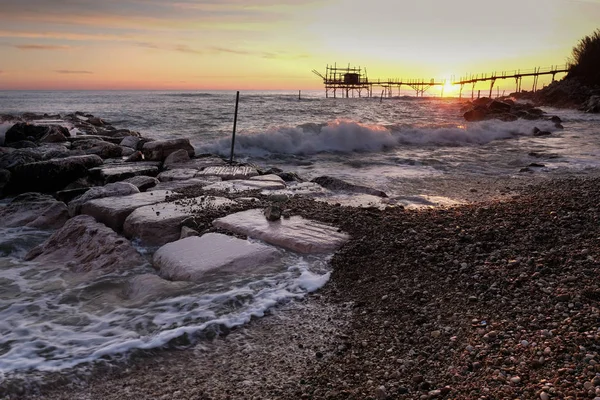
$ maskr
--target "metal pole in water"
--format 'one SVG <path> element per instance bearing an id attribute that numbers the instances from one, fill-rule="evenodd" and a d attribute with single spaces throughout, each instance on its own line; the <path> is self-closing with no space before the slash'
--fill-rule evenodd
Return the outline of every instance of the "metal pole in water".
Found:
<path id="1" fill-rule="evenodd" d="M 234 119 L 231 148 L 230 157 L 230 164 L 234 163 L 233 162 L 234 150 L 237 121 L 238 112 L 239 98 L 240 93 L 241 92 L 237 91 L 236 98 L 235 110 Z"/>
<path id="2" fill-rule="evenodd" d="M 301 90 L 299 90 L 299 93 L 298 100 L 301 100 Z"/>

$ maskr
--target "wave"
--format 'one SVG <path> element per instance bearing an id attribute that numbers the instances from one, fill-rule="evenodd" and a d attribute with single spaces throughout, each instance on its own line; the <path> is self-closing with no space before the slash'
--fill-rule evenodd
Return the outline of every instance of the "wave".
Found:
<path id="1" fill-rule="evenodd" d="M 557 130 L 550 121 L 517 121 L 511 122 L 487 121 L 454 127 L 432 127 L 428 128 L 373 125 L 368 125 L 350 121 L 337 120 L 326 124 L 307 123 L 296 127 L 283 127 L 257 133 L 241 133 L 236 136 L 235 151 L 237 155 L 256 157 L 266 157 L 270 155 L 309 155 L 323 153 L 380 152 L 404 146 L 459 146 L 482 145 L 499 140 L 530 136 L 534 127 L 549 131 Z M 198 152 L 228 155 L 231 147 L 231 138 L 225 138 L 199 147 Z"/>

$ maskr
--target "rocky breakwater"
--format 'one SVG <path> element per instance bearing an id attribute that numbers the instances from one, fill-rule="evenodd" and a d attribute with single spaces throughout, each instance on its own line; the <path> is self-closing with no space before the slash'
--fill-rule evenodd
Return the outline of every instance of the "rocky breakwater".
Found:
<path id="1" fill-rule="evenodd" d="M 553 82 L 541 90 L 534 92 L 511 93 L 511 97 L 521 100 L 528 101 L 538 106 L 549 106 L 563 108 L 573 108 L 590 113 L 600 113 L 600 87 L 587 85 L 577 78 L 568 78 Z"/>
<path id="2" fill-rule="evenodd" d="M 337 227 L 295 215 L 298 211 L 286 207 L 287 202 L 297 194 L 284 192 L 298 183 L 295 175 L 273 169 L 263 170 L 251 165 L 227 165 L 219 156 L 196 157 L 188 139 L 151 141 L 134 132 L 115 129 L 99 118 L 74 114 L 57 121 L 31 120 L 23 121 L 24 117 L 13 117 L 14 125 L 8 130 L 26 131 L 29 147 L 11 148 L 12 139 L 2 147 L 0 159 L 10 175 L 3 196 L 11 196 L 6 205 L 0 205 L 1 227 L 28 227 L 55 231 L 46 241 L 28 252 L 25 260 L 39 263 L 40 268 L 61 272 L 58 280 L 65 290 L 73 290 L 79 284 L 118 275 L 119 284 L 92 284 L 94 290 L 113 292 L 125 280 L 125 290 L 101 299 L 140 306 L 155 299 L 180 294 L 212 279 L 247 278 L 266 271 L 280 271 L 285 260 L 298 260 L 301 254 L 317 258 L 336 251 L 350 238 Z M 315 275 L 306 269 L 306 262 L 283 274 L 297 274 L 307 282 L 294 285 L 292 290 L 314 290 L 325 282 L 329 274 Z M 49 133 L 61 132 L 64 137 L 50 147 L 40 140 Z M 337 187 L 362 193 L 367 189 L 335 181 Z M 128 151 L 112 151 L 131 143 L 137 143 Z M 107 139 L 122 136 L 120 146 Z M 134 162 L 126 153 L 137 154 Z M 90 129 L 84 132 L 80 129 L 88 124 Z M 278 301 L 270 300 L 264 304 L 273 305 Z M 305 283 L 315 279 L 321 283 Z M 0 385 L 0 394 L 7 387 Z"/>
<path id="3" fill-rule="evenodd" d="M 534 120 L 549 120 L 553 122 L 557 128 L 562 128 L 561 121 L 558 116 L 547 116 L 544 111 L 528 103 L 519 103 L 509 98 L 496 99 L 492 99 L 484 97 L 465 104 L 461 110 L 466 121 L 473 122 L 495 119 L 503 121 L 515 121 L 519 119 Z"/>

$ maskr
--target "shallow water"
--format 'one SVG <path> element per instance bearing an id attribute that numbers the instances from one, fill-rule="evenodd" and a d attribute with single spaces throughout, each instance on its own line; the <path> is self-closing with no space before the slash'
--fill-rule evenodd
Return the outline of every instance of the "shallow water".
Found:
<path id="1" fill-rule="evenodd" d="M 427 192 L 429 197 L 410 197 L 404 189 L 407 181 L 420 178 L 495 177 L 517 176 L 522 168 L 534 162 L 545 164 L 532 173 L 558 176 L 566 172 L 584 173 L 598 168 L 600 160 L 600 116 L 583 114 L 576 111 L 547 109 L 548 114 L 562 117 L 565 130 L 558 130 L 548 121 L 483 122 L 465 123 L 460 112 L 462 102 L 456 99 L 393 98 L 389 99 L 325 99 L 321 92 L 303 93 L 303 100 L 297 100 L 297 93 L 265 92 L 242 92 L 235 152 L 237 159 L 265 166 L 276 166 L 309 179 L 321 175 L 329 175 L 385 191 L 392 199 L 406 205 L 454 204 L 441 189 Z M 186 336 L 193 337 L 216 327 L 232 327 L 259 316 L 276 304 L 300 297 L 322 286 L 329 277 L 328 257 L 305 257 L 290 253 L 267 273 L 190 285 L 166 294 L 137 299 L 128 294 L 129 282 L 133 277 L 154 272 L 148 263 L 121 274 L 98 276 L 72 274 L 63 268 L 50 268 L 21 261 L 27 251 L 47 238 L 50 233 L 20 228 L 0 231 L 0 377 L 14 376 L 29 371 L 56 371 L 109 356 L 119 358 L 129 350 L 159 347 Z M 138 130 L 145 136 L 157 138 L 189 137 L 199 153 L 229 154 L 235 92 L 0 92 L 0 113 L 44 112 L 51 113 L 88 112 L 101 117 L 117 127 Z M 534 127 L 553 132 L 550 137 L 536 138 L 531 134 Z M 329 201 L 359 205 L 356 198 L 340 197 Z M 0 124 L 0 141 L 8 126 Z M 151 255 L 152 249 L 140 249 Z"/>

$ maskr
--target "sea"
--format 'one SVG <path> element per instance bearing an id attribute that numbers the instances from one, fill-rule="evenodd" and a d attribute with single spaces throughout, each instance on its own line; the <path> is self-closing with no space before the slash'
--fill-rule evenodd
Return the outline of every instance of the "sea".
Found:
<path id="1" fill-rule="evenodd" d="M 426 200 L 436 197 L 453 202 L 441 185 L 438 193 L 428 187 L 428 197 L 407 193 L 408 184 L 428 179 L 468 181 L 498 177 L 510 179 L 526 173 L 557 177 L 569 174 L 584 175 L 597 172 L 600 166 L 600 115 L 587 114 L 574 110 L 543 108 L 548 114 L 561 117 L 564 129 L 557 128 L 552 121 L 534 120 L 466 122 L 461 115 L 466 99 L 432 97 L 352 98 L 327 98 L 324 92 L 249 91 L 240 93 L 234 151 L 234 160 L 254 164 L 262 168 L 276 167 L 296 174 L 307 181 L 323 174 L 387 192 L 389 204 L 434 205 Z M 148 261 L 127 272 L 91 277 L 75 276 L 62 268 L 51 268 L 22 260 L 29 250 L 46 240 L 52 232 L 23 228 L 0 228 L 0 382 L 18 379 L 30 380 L 41 379 L 48 373 L 90 369 L 97 363 L 123 362 L 134 352 L 187 344 L 249 322 L 281 304 L 299 299 L 325 285 L 330 276 L 329 255 L 307 257 L 289 252 L 269 273 L 199 283 L 180 291 L 141 302 L 130 301 L 124 293 L 132 277 L 154 272 L 149 261 L 155 249 L 133 242 Z M 118 128 L 127 128 L 156 139 L 189 138 L 198 154 L 215 154 L 230 158 L 236 95 L 233 91 L 0 91 L 0 114 L 43 113 L 63 115 L 77 111 L 93 114 Z M 551 132 L 550 136 L 534 137 L 533 128 Z M 0 144 L 10 124 L 0 125 Z M 2 199 L 1 206 L 11 199 Z M 533 163 L 538 165 L 522 171 Z"/>

